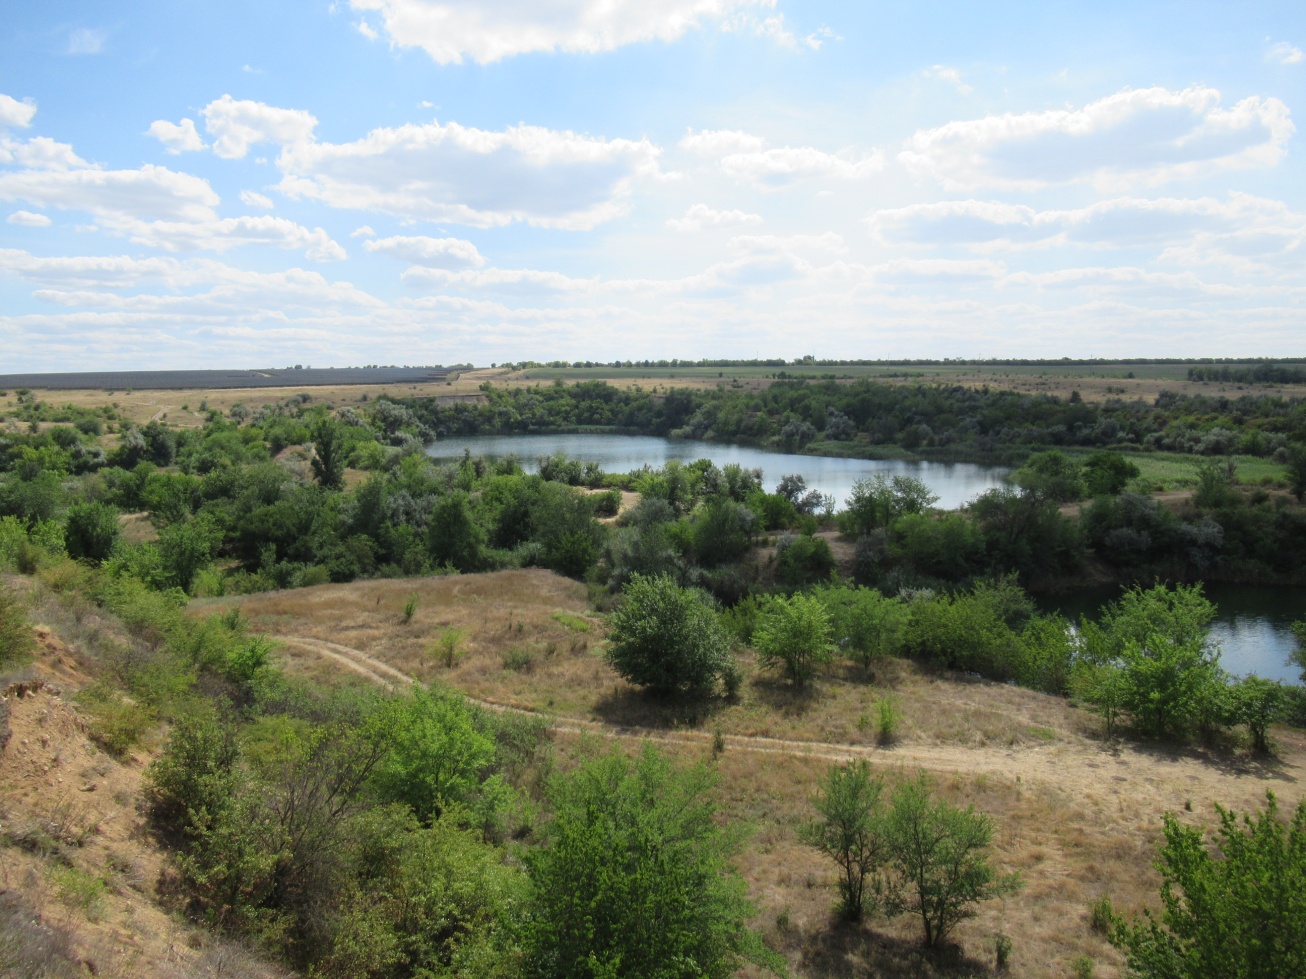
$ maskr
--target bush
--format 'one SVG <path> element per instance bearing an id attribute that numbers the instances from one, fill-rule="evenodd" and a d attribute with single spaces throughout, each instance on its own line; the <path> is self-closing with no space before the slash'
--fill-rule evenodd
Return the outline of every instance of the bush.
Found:
<path id="1" fill-rule="evenodd" d="M 835 562 L 828 543 L 825 539 L 806 535 L 782 536 L 777 548 L 777 569 L 780 579 L 787 585 L 794 588 L 801 587 L 813 581 L 828 579 L 835 569 Z"/>
<path id="2" fill-rule="evenodd" d="M 899 877 L 887 904 L 890 914 L 907 911 L 921 915 L 926 946 L 942 944 L 957 922 L 975 915 L 974 904 L 1013 893 L 1021 886 L 1018 874 L 998 876 L 987 858 L 993 835 L 992 819 L 970 807 L 963 810 L 933 798 L 928 778 L 923 771 L 896 790 L 884 824 L 890 863 Z"/>
<path id="3" fill-rule="evenodd" d="M 100 563 L 109 557 L 120 537 L 120 528 L 116 509 L 106 504 L 97 502 L 72 504 L 66 515 L 65 546 L 70 557 Z"/>
<path id="4" fill-rule="evenodd" d="M 783 965 L 744 924 L 756 911 L 745 898 L 745 881 L 731 863 L 739 839 L 719 825 L 711 793 L 716 779 L 704 765 L 679 769 L 648 744 L 633 762 L 617 750 L 585 761 L 573 772 L 553 778 L 547 794 L 556 814 L 546 830 L 546 845 L 526 853 L 526 863 L 534 892 L 533 909 L 525 924 L 526 974 L 546 979 L 655 979 L 676 976 L 728 979 L 748 959 L 781 973 Z"/>
<path id="5" fill-rule="evenodd" d="M 594 495 L 595 515 L 603 517 L 614 517 L 618 515 L 622 499 L 621 491 L 615 489 L 610 489 Z"/>
<path id="6" fill-rule="evenodd" d="M 1116 923 L 1109 941 L 1124 952 L 1129 969 L 1143 979 L 1205 979 L 1216 976 L 1261 979 L 1306 975 L 1306 827 L 1306 801 L 1299 803 L 1287 826 L 1280 821 L 1275 796 L 1267 792 L 1267 806 L 1260 814 L 1239 816 L 1216 805 L 1220 823 L 1211 847 L 1201 830 L 1183 825 L 1172 813 L 1164 815 L 1164 843 L 1157 866 L 1162 875 L 1160 916 L 1145 911 L 1143 919 Z"/>
<path id="7" fill-rule="evenodd" d="M 874 658 L 896 655 L 901 649 L 910 614 L 906 605 L 900 599 L 884 597 L 878 590 L 837 583 L 812 589 L 811 594 L 823 604 L 830 616 L 833 642 L 854 661 L 869 667 Z"/>
<path id="8" fill-rule="evenodd" d="M 872 776 L 869 764 L 864 759 L 847 764 L 831 766 L 822 780 L 814 803 L 823 819 L 805 828 L 802 834 L 804 841 L 829 856 L 841 868 L 839 913 L 847 920 L 857 921 L 861 919 L 869 901 L 874 911 L 883 895 L 883 882 L 878 876 L 888 857 L 881 800 L 884 782 Z M 869 881 L 873 893 L 866 894 Z"/>
<path id="9" fill-rule="evenodd" d="M 78 701 L 90 715 L 88 734 L 90 739 L 112 755 L 120 757 L 141 741 L 143 734 L 155 723 L 152 713 L 144 706 L 126 698 L 116 691 L 100 682 L 84 688 L 78 695 Z"/>
<path id="10" fill-rule="evenodd" d="M 729 642 L 714 613 L 695 592 L 678 586 L 666 574 L 650 577 L 635 575 L 624 590 L 622 603 L 613 615 L 606 655 L 615 670 L 632 683 L 662 692 L 710 691 L 718 677 L 723 677 L 731 664 Z"/>
<path id="11" fill-rule="evenodd" d="M 753 635 L 753 643 L 763 665 L 767 667 L 781 666 L 789 679 L 799 686 L 814 677 L 817 667 L 833 658 L 835 648 L 831 641 L 830 617 L 823 604 L 814 596 L 798 594 L 788 598 L 775 598 L 762 613 Z"/>
<path id="12" fill-rule="evenodd" d="M 0 589 L 0 666 L 28 655 L 34 644 L 31 628 L 28 624 L 17 594 L 6 587 Z"/>
<path id="13" fill-rule="evenodd" d="M 1288 706 L 1288 698 L 1284 686 L 1280 683 L 1253 676 L 1248 676 L 1237 681 L 1230 691 L 1232 722 L 1246 725 L 1252 741 L 1252 749 L 1257 755 L 1269 755 L 1273 748 L 1268 735 L 1268 727 L 1285 717 Z"/>

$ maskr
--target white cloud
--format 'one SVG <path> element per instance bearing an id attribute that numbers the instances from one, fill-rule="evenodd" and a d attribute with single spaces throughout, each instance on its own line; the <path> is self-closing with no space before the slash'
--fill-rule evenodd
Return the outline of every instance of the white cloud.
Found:
<path id="1" fill-rule="evenodd" d="M 465 58 L 484 64 L 529 52 L 599 53 L 637 42 L 674 40 L 704 20 L 724 20 L 739 11 L 754 8 L 772 9 L 776 0 L 664 0 L 655 4 L 644 0 L 552 0 L 548 3 L 524 0 L 350 0 L 353 10 L 378 12 L 391 44 L 400 48 L 421 47 L 439 64 L 462 63 Z"/>
<path id="2" fill-rule="evenodd" d="M 0 135 L 0 163 L 15 164 L 35 169 L 54 170 L 64 170 L 90 166 L 85 161 L 78 157 L 69 144 L 60 143 L 47 137 L 34 137 L 26 141 L 16 140 Z"/>
<path id="3" fill-rule="evenodd" d="M 321 227 L 311 230 L 286 219 L 270 217 L 219 218 L 215 210 L 221 200 L 204 179 L 149 164 L 137 170 L 30 170 L 0 173 L 0 200 L 23 201 L 39 206 L 90 212 L 103 229 L 141 244 L 172 251 L 200 249 L 222 250 L 257 243 L 303 251 L 315 261 L 344 259 L 344 250 Z"/>
<path id="4" fill-rule="evenodd" d="M 922 77 L 942 80 L 952 85 L 963 94 L 970 94 L 974 89 L 964 82 L 961 73 L 957 68 L 941 65 L 934 65 L 922 72 Z"/>
<path id="5" fill-rule="evenodd" d="M 213 152 L 224 159 L 243 159 L 251 146 L 263 142 L 283 144 L 310 139 L 318 120 L 306 111 L 273 107 L 260 102 L 234 99 L 225 93 L 221 98 L 210 103 L 202 110 L 206 130 L 213 139 Z"/>
<path id="6" fill-rule="evenodd" d="M 369 225 L 363 225 L 350 232 L 350 237 L 375 237 L 376 232 Z"/>
<path id="7" fill-rule="evenodd" d="M 875 211 L 866 220 L 871 231 L 882 243 L 894 245 L 957 246 L 986 250 L 1075 245 L 1096 248 L 1170 247 L 1198 239 L 1243 251 L 1292 252 L 1306 242 L 1306 216 L 1294 213 L 1284 203 L 1243 194 L 1232 194 L 1225 200 L 1213 198 L 1114 198 L 1076 209 L 1036 211 L 1028 206 L 977 200 L 948 201 Z"/>
<path id="8" fill-rule="evenodd" d="M 29 101 L 19 101 L 6 94 L 0 94 L 0 128 L 11 127 L 29 127 L 38 109 L 35 104 Z"/>
<path id="9" fill-rule="evenodd" d="M 284 175 L 278 189 L 289 196 L 321 201 L 333 207 L 384 212 L 409 220 L 447 221 L 488 228 L 522 220 L 540 226 L 585 230 L 622 213 L 634 178 L 658 175 L 658 149 L 646 140 L 607 139 L 522 125 L 495 132 L 436 122 L 375 130 L 356 142 L 340 144 L 303 140 L 283 146 L 277 162 Z"/>
<path id="10" fill-rule="evenodd" d="M 1286 104 L 1275 98 L 1248 97 L 1228 109 L 1219 108 L 1220 92 L 1197 86 L 1176 92 L 1161 88 L 1126 90 L 1077 109 L 1011 114 L 949 123 L 939 128 L 917 131 L 898 158 L 909 169 L 934 176 L 949 187 L 993 186 L 1030 189 L 1057 184 L 1089 182 L 1106 187 L 1139 183 L 1151 184 L 1216 170 L 1274 165 L 1285 155 L 1287 141 L 1295 130 Z"/>
<path id="11" fill-rule="evenodd" d="M 421 236 L 394 236 L 386 238 L 365 241 L 363 248 L 370 253 L 380 253 L 421 266 L 444 269 L 480 268 L 486 261 L 472 242 L 455 238 L 436 238 Z"/>
<path id="12" fill-rule="evenodd" d="M 53 221 L 46 215 L 23 210 L 12 212 L 5 221 L 9 224 L 27 227 L 49 227 Z"/>
<path id="13" fill-rule="evenodd" d="M 373 41 L 377 40 L 379 36 L 378 32 L 365 20 L 360 19 L 355 26 L 358 32 L 367 39 Z"/>
<path id="14" fill-rule="evenodd" d="M 189 118 L 184 118 L 177 125 L 166 120 L 157 120 L 152 123 L 147 131 L 147 135 L 151 136 L 163 143 L 168 153 L 176 155 L 182 152 L 203 150 L 207 146 L 197 131 L 194 121 Z"/>
<path id="15" fill-rule="evenodd" d="M 239 196 L 241 201 L 248 206 L 260 208 L 266 210 L 270 210 L 274 208 L 274 203 L 270 198 L 263 194 L 257 192 L 246 190 L 242 190 Z"/>
<path id="16" fill-rule="evenodd" d="M 699 203 L 690 206 L 683 217 L 670 219 L 666 222 L 667 226 L 677 231 L 686 232 L 698 231 L 705 228 L 730 227 L 763 223 L 761 215 L 737 210 L 715 210 L 704 204 Z"/>
<path id="17" fill-rule="evenodd" d="M 679 144 L 681 148 L 700 156 L 717 159 L 718 166 L 728 175 L 739 182 L 762 188 L 776 188 L 803 178 L 818 177 L 834 177 L 844 179 L 860 179 L 878 171 L 884 167 L 884 157 L 878 150 L 870 153 L 855 153 L 851 150 L 833 154 L 811 147 L 785 147 L 767 148 L 767 141 L 761 137 L 735 130 L 708 130 L 695 132 L 691 129 Z"/>
<path id="18" fill-rule="evenodd" d="M 1266 54 L 1266 60 L 1282 64 L 1297 64 L 1306 61 L 1306 53 L 1290 43 L 1281 41 L 1274 44 L 1269 48 Z"/>
<path id="19" fill-rule="evenodd" d="M 68 42 L 67 53 L 71 55 L 90 55 L 102 53 L 108 33 L 104 30 L 83 28 L 74 30 L 70 33 Z"/>

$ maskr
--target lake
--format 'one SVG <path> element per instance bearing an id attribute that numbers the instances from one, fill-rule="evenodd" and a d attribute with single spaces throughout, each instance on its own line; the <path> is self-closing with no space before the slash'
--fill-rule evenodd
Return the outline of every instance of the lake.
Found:
<path id="1" fill-rule="evenodd" d="M 571 458 L 598 463 L 605 472 L 623 473 L 642 468 L 646 464 L 658 469 L 671 459 L 686 462 L 707 458 L 719 467 L 732 463 L 763 470 L 766 489 L 773 490 L 781 477 L 796 473 L 804 478 L 808 487 L 834 496 L 841 509 L 855 481 L 879 473 L 912 476 L 924 481 L 939 497 L 938 507 L 956 509 L 990 488 L 1002 485 L 1007 469 L 968 464 L 863 460 L 778 453 L 742 446 L 645 436 L 586 434 L 562 434 L 558 435 L 452 436 L 427 446 L 427 454 L 438 460 L 461 459 L 465 448 L 474 456 L 497 458 L 516 455 L 525 471 L 536 472 L 539 457 L 561 453 Z"/>
<path id="2" fill-rule="evenodd" d="M 1306 589 L 1284 586 L 1254 586 L 1208 583 L 1203 588 L 1207 598 L 1217 606 L 1218 614 L 1211 630 L 1211 639 L 1221 647 L 1221 666 L 1234 675 L 1253 674 L 1296 684 L 1300 682 L 1300 669 L 1287 661 L 1296 644 L 1291 628 L 1292 623 L 1306 618 Z M 1101 606 L 1120 597 L 1121 589 L 1115 586 L 1095 586 L 1058 596 L 1036 596 L 1036 602 L 1046 611 L 1057 611 L 1075 621 L 1083 614 L 1094 620 Z"/>
<path id="3" fill-rule="evenodd" d="M 672 459 L 687 462 L 706 457 L 720 467 L 730 463 L 763 470 L 765 486 L 772 491 L 782 475 L 801 474 L 809 487 L 834 496 L 841 509 L 856 480 L 880 473 L 920 478 L 940 497 L 938 506 L 955 510 L 988 489 L 1002 485 L 1007 469 L 969 464 L 844 459 L 770 452 L 742 446 L 644 436 L 564 434 L 450 437 L 426 447 L 428 455 L 437 460 L 461 459 L 465 449 L 474 456 L 500 458 L 515 454 L 528 473 L 538 469 L 538 457 L 560 453 L 579 460 L 596 462 L 607 472 L 628 472 L 648 465 L 658 468 Z M 1211 637 L 1221 645 L 1223 668 L 1238 675 L 1249 673 L 1296 683 L 1300 672 L 1286 660 L 1295 645 L 1290 623 L 1306 617 L 1306 589 L 1209 584 L 1205 593 L 1220 609 Z M 1082 613 L 1094 616 L 1101 605 L 1118 597 L 1119 588 L 1112 586 L 1078 589 L 1072 594 L 1039 599 L 1040 605 L 1076 620 Z"/>

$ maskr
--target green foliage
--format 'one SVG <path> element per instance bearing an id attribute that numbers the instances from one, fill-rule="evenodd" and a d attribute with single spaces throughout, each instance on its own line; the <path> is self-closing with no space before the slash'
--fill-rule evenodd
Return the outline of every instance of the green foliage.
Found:
<path id="1" fill-rule="evenodd" d="M 876 702 L 877 724 L 877 741 L 882 746 L 888 746 L 896 740 L 901 722 L 901 710 L 897 698 L 889 693 L 880 697 Z"/>
<path id="2" fill-rule="evenodd" d="M 875 658 L 899 654 L 911 613 L 900 599 L 886 597 L 875 589 L 852 586 L 842 582 L 812 588 L 811 594 L 823 604 L 830 616 L 833 642 L 851 658 L 868 667 Z"/>
<path id="3" fill-rule="evenodd" d="M 25 657 L 34 645 L 31 629 L 27 622 L 18 594 L 5 586 L 0 586 L 0 666 Z"/>
<path id="4" fill-rule="evenodd" d="M 882 805 L 883 781 L 872 776 L 869 764 L 862 759 L 845 765 L 835 765 L 828 769 L 820 784 L 814 804 L 823 819 L 803 828 L 803 840 L 830 857 L 843 871 L 839 882 L 840 914 L 849 921 L 859 921 L 869 905 L 873 913 L 883 896 L 884 884 L 880 874 L 889 857 L 884 829 L 884 814 Z M 869 882 L 871 893 L 866 893 Z"/>
<path id="5" fill-rule="evenodd" d="M 1106 450 L 1100 450 L 1090 454 L 1084 462 L 1082 472 L 1085 488 L 1089 496 L 1114 496 L 1122 492 L 1131 480 L 1137 478 L 1140 474 L 1139 467 L 1119 453 Z"/>
<path id="6" fill-rule="evenodd" d="M 1094 933 L 1105 936 L 1111 932 L 1116 923 L 1117 919 L 1110 899 L 1106 894 L 1091 903 L 1089 909 L 1089 922 L 1090 928 Z"/>
<path id="7" fill-rule="evenodd" d="M 86 502 L 70 505 L 65 518 L 65 547 L 70 557 L 101 563 L 111 555 L 120 538 L 120 530 L 117 511 L 109 505 L 98 502 Z"/>
<path id="8" fill-rule="evenodd" d="M 926 946 L 941 945 L 958 921 L 975 915 L 974 904 L 1013 893 L 1021 886 L 1018 874 L 999 876 L 990 864 L 988 852 L 993 838 L 992 819 L 968 806 L 965 810 L 933 797 L 928 777 L 923 771 L 897 788 L 883 826 L 891 865 L 898 874 L 897 886 L 890 892 L 887 906 L 890 913 L 910 912 L 921 916 Z"/>
<path id="9" fill-rule="evenodd" d="M 1129 639 L 1122 655 L 1125 689 L 1124 707 L 1142 731 L 1154 736 L 1181 738 L 1191 734 L 1207 716 L 1207 711 L 1224 691 L 1225 679 L 1215 657 L 1200 642 L 1176 640 L 1155 634 L 1144 644 Z"/>
<path id="10" fill-rule="evenodd" d="M 1164 842 L 1157 865 L 1162 877 L 1160 917 L 1146 911 L 1142 919 L 1117 923 L 1110 936 L 1111 943 L 1123 951 L 1132 974 L 1148 979 L 1205 979 L 1216 976 L 1232 979 L 1270 979 L 1306 975 L 1306 942 L 1301 941 L 1306 925 L 1306 801 L 1298 805 L 1286 828 L 1279 818 L 1275 796 L 1268 792 L 1266 809 L 1254 815 L 1240 815 L 1217 806 L 1220 823 L 1211 846 L 1200 829 L 1183 825 L 1172 813 L 1164 815 Z"/>
<path id="11" fill-rule="evenodd" d="M 136 745 L 156 721 L 150 710 L 103 683 L 96 683 L 83 688 L 78 695 L 79 704 L 89 713 L 88 736 L 108 753 L 120 758 Z"/>
<path id="12" fill-rule="evenodd" d="M 192 836 L 211 828 L 214 822 L 229 806 L 238 783 L 236 768 L 239 755 L 234 729 L 219 721 L 212 710 L 199 708 L 183 713 L 175 723 L 164 751 L 146 770 L 145 782 L 153 800 L 155 815 L 165 824 L 173 826 Z"/>
<path id="13" fill-rule="evenodd" d="M 913 477 L 878 474 L 856 481 L 840 518 L 840 526 L 847 534 L 864 535 L 880 528 L 888 527 L 902 515 L 924 513 L 938 501 L 937 495 L 933 494 L 923 482 Z"/>
<path id="14" fill-rule="evenodd" d="M 697 592 L 680 587 L 667 575 L 649 577 L 634 575 L 624 590 L 622 603 L 612 615 L 606 655 L 615 670 L 632 683 L 662 692 L 700 692 L 710 690 L 718 678 L 724 676 L 732 662 L 728 639 L 717 618 Z"/>
<path id="15" fill-rule="evenodd" d="M 452 807 L 461 807 L 474 816 L 479 826 L 494 828 L 512 793 L 500 774 L 492 770 L 495 757 L 495 741 L 479 720 L 477 710 L 460 695 L 447 691 L 417 688 L 411 698 L 394 701 L 386 710 L 383 725 L 393 744 L 376 771 L 375 784 L 384 799 L 405 804 L 423 821 L 435 820 Z"/>
<path id="16" fill-rule="evenodd" d="M 1299 503 L 1306 497 L 1306 445 L 1295 445 L 1290 448 L 1288 453 L 1287 468 L 1290 487 Z"/>
<path id="17" fill-rule="evenodd" d="M 832 633 L 829 613 L 819 599 L 811 595 L 797 594 L 787 598 L 775 598 L 761 615 L 753 635 L 753 644 L 759 655 L 760 662 L 767 667 L 782 667 L 787 677 L 797 685 L 803 685 L 814 676 L 818 666 L 830 660 L 836 650 L 831 640 Z"/>
<path id="18" fill-rule="evenodd" d="M 1112 737 L 1126 704 L 1127 681 L 1124 669 L 1113 663 L 1100 663 L 1084 662 L 1076 665 L 1071 681 L 1071 692 L 1074 697 L 1088 705 L 1089 709 L 1101 716 L 1106 724 L 1106 737 Z"/>
<path id="19" fill-rule="evenodd" d="M 811 582 L 828 579 L 835 569 L 835 562 L 828 543 L 824 538 L 804 534 L 782 536 L 777 545 L 777 571 L 781 581 L 793 588 L 801 587 Z"/>
<path id="20" fill-rule="evenodd" d="M 419 601 L 419 595 L 415 592 L 409 594 L 405 602 L 402 612 L 402 616 L 404 623 L 409 623 L 415 614 Z"/>
<path id="21" fill-rule="evenodd" d="M 311 461 L 314 476 L 323 487 L 337 490 L 343 487 L 348 447 L 338 424 L 329 420 L 323 420 L 314 428 L 312 438 L 315 453 Z"/>
<path id="22" fill-rule="evenodd" d="M 1060 503 L 1078 500 L 1084 494 L 1084 484 L 1081 477 L 1079 465 L 1058 449 L 1032 455 L 1023 467 L 1013 474 L 1012 480 L 1025 490 L 1045 499 Z"/>
<path id="23" fill-rule="evenodd" d="M 678 769 L 649 744 L 634 762 L 617 751 L 585 760 L 574 772 L 553 778 L 548 793 L 555 815 L 546 828 L 546 845 L 525 855 L 534 893 L 533 910 L 525 925 L 527 974 L 547 979 L 727 979 L 748 959 L 780 972 L 783 965 L 744 924 L 755 912 L 745 897 L 745 883 L 730 861 L 738 846 L 737 838 L 719 827 L 711 794 L 716 779 L 705 766 Z"/>
<path id="24" fill-rule="evenodd" d="M 1254 676 L 1247 676 L 1237 681 L 1230 690 L 1232 720 L 1236 723 L 1245 724 L 1252 741 L 1253 752 L 1260 755 L 1271 754 L 1272 747 L 1268 734 L 1269 726 L 1284 718 L 1288 708 L 1288 693 L 1281 683 Z"/>
<path id="25" fill-rule="evenodd" d="M 622 500 L 621 492 L 616 489 L 611 489 L 595 494 L 594 499 L 595 515 L 602 517 L 615 517 L 619 512 Z"/>
<path id="26" fill-rule="evenodd" d="M 753 512 L 743 505 L 722 497 L 712 497 L 695 516 L 692 523 L 690 537 L 695 555 L 702 566 L 711 568 L 733 560 L 743 554 L 749 546 L 755 519 Z"/>
<path id="27" fill-rule="evenodd" d="M 1006 971 L 1013 948 L 1012 940 L 1005 933 L 998 933 L 993 940 L 995 956 L 995 964 L 998 971 Z"/>
<path id="28" fill-rule="evenodd" d="M 210 564 L 221 538 L 221 531 L 206 517 L 197 517 L 172 524 L 160 531 L 157 547 L 164 579 L 168 585 L 189 593 L 199 572 Z"/>
<path id="29" fill-rule="evenodd" d="M 428 550 L 432 562 L 437 565 L 451 565 L 460 571 L 471 572 L 479 570 L 484 562 L 485 532 L 474 519 L 467 494 L 458 490 L 438 499 L 429 517 L 427 534 Z"/>
<path id="30" fill-rule="evenodd" d="M 449 628 L 442 631 L 430 645 L 429 650 L 446 669 L 452 669 L 456 664 L 462 653 L 461 644 L 464 634 L 463 630 L 455 628 Z"/>

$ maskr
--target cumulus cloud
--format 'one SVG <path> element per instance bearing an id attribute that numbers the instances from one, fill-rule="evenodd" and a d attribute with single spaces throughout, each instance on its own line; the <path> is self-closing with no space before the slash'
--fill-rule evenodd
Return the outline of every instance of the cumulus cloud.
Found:
<path id="1" fill-rule="evenodd" d="M 922 72 L 923 77 L 944 81 L 952 85 L 963 94 L 969 94 L 974 90 L 971 86 L 965 83 L 958 68 L 935 64 Z"/>
<path id="2" fill-rule="evenodd" d="M 1297 64 L 1306 61 L 1306 53 L 1290 43 L 1281 41 L 1272 45 L 1266 52 L 1266 60 L 1282 64 Z"/>
<path id="3" fill-rule="evenodd" d="M 22 201 L 39 206 L 90 212 L 103 229 L 141 244 L 172 251 L 200 249 L 223 250 L 244 245 L 261 244 L 303 251 L 316 262 L 345 258 L 345 250 L 320 228 L 311 230 L 286 219 L 266 217 L 219 218 L 215 209 L 221 201 L 208 182 L 198 177 L 152 165 L 133 170 L 104 170 L 96 169 L 28 170 L 0 173 L 0 200 Z"/>
<path id="4" fill-rule="evenodd" d="M 845 179 L 860 179 L 881 170 L 884 165 L 883 155 L 879 151 L 860 153 L 848 150 L 833 154 L 811 147 L 795 147 L 789 146 L 769 148 L 766 140 L 755 135 L 733 130 L 708 130 L 695 132 L 691 129 L 679 144 L 681 148 L 704 158 L 714 158 L 722 171 L 739 182 L 764 189 L 777 188 L 805 178 L 830 177 Z"/>
<path id="5" fill-rule="evenodd" d="M 718 210 L 711 208 L 705 204 L 699 203 L 690 206 L 682 217 L 670 219 L 665 223 L 675 231 L 687 232 L 699 231 L 705 228 L 730 227 L 763 223 L 760 215 L 739 210 Z"/>
<path id="6" fill-rule="evenodd" d="M 225 93 L 221 98 L 209 103 L 202 111 L 206 130 L 213 140 L 213 152 L 224 159 L 243 159 L 251 146 L 265 142 L 283 144 L 309 139 L 318 121 L 311 113 L 301 110 L 279 108 L 248 100 L 236 100 Z"/>
<path id="7" fill-rule="evenodd" d="M 284 175 L 278 189 L 289 196 L 321 201 L 333 207 L 389 213 L 405 219 L 455 222 L 479 227 L 502 226 L 518 220 L 541 226 L 585 230 L 622 213 L 634 178 L 658 175 L 657 157 L 660 151 L 647 140 L 606 139 L 521 124 L 499 132 L 433 122 L 426 124 L 376 129 L 356 142 L 336 144 L 305 139 L 284 146 L 277 162 Z"/>
<path id="8" fill-rule="evenodd" d="M 107 32 L 100 29 L 81 28 L 72 31 L 69 36 L 67 53 L 71 55 L 94 55 L 102 52 L 107 38 Z"/>
<path id="9" fill-rule="evenodd" d="M 149 127 L 147 134 L 163 143 L 168 153 L 173 154 L 204 149 L 207 145 L 197 131 L 194 121 L 189 118 L 183 118 L 180 123 L 175 124 L 165 120 L 156 120 Z"/>
<path id="10" fill-rule="evenodd" d="M 1285 155 L 1287 142 L 1295 130 L 1286 104 L 1275 98 L 1248 97 L 1228 109 L 1221 108 L 1218 90 L 1196 86 L 1177 92 L 1161 88 L 1123 91 L 1078 109 L 1011 114 L 957 122 L 915 133 L 898 158 L 908 169 L 935 177 L 950 187 L 992 186 L 1029 189 L 1076 182 L 1089 182 L 1106 187 L 1140 183 L 1153 184 L 1216 170 L 1274 165 Z"/>
<path id="11" fill-rule="evenodd" d="M 53 170 L 63 170 L 90 166 L 77 155 L 69 144 L 61 143 L 46 137 L 36 137 L 26 140 L 13 140 L 0 134 L 0 163 L 15 164 L 31 168 Z"/>
<path id="12" fill-rule="evenodd" d="M 534 52 L 599 53 L 642 41 L 673 41 L 705 20 L 724 21 L 741 10 L 774 8 L 776 0 L 663 0 L 657 4 L 641 0 L 553 0 L 548 4 L 520 0 L 350 0 L 353 10 L 378 13 L 391 44 L 400 48 L 419 47 L 440 64 L 462 63 L 466 57 L 483 65 L 517 55 Z"/>
<path id="13" fill-rule="evenodd" d="M 874 236 L 887 245 L 956 246 L 988 250 L 1075 245 L 1101 249 L 1172 246 L 1200 238 L 1209 243 L 1220 241 L 1244 251 L 1254 245 L 1259 251 L 1295 251 L 1306 239 L 1306 216 L 1292 212 L 1284 203 L 1244 194 L 1232 194 L 1225 198 L 1112 198 L 1083 208 L 1039 211 L 1027 206 L 990 201 L 968 200 L 936 202 L 874 212 L 866 221 Z"/>
<path id="14" fill-rule="evenodd" d="M 273 209 L 274 205 L 273 201 L 265 195 L 257 192 L 246 190 L 242 190 L 239 196 L 241 201 L 248 206 L 269 210 Z"/>
<path id="15" fill-rule="evenodd" d="M 385 238 L 365 240 L 363 248 L 366 252 L 383 254 L 421 266 L 444 269 L 480 268 L 486 261 L 472 242 L 455 238 L 436 238 L 421 236 L 394 236 Z"/>
<path id="16" fill-rule="evenodd" d="M 27 227 L 49 227 L 53 221 L 46 215 L 23 210 L 19 210 L 10 214 L 5 221 L 10 224 Z"/>
<path id="17" fill-rule="evenodd" d="M 0 94 L 0 128 L 13 127 L 29 127 L 38 109 L 35 104 L 29 101 L 19 101 L 6 94 Z"/>

